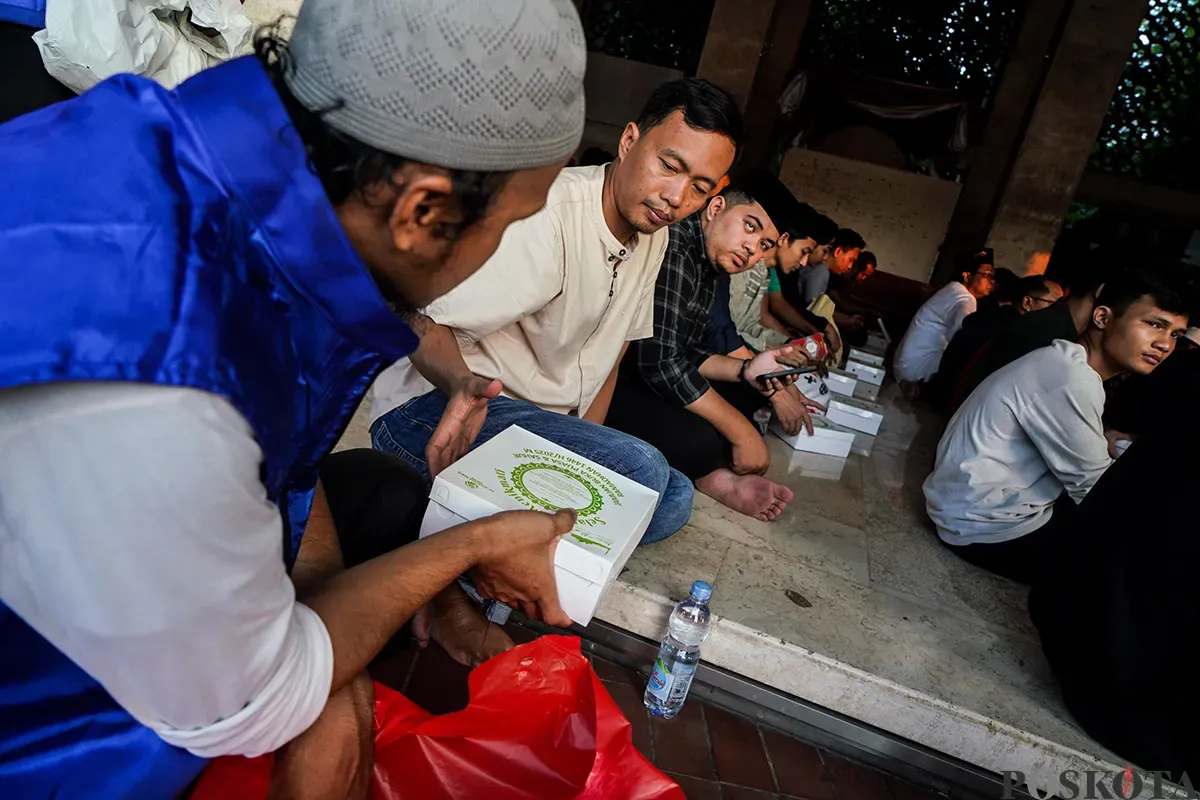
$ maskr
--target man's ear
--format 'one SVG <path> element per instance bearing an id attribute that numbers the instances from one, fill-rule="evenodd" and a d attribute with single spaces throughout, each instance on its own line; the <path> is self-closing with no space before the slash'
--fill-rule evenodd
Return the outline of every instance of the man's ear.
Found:
<path id="1" fill-rule="evenodd" d="M 781 250 L 787 247 L 790 243 L 790 235 L 786 232 L 781 232 L 776 241 L 776 247 Z"/>
<path id="2" fill-rule="evenodd" d="M 961 275 L 961 281 L 964 285 L 969 283 L 972 273 L 964 271 Z"/>
<path id="3" fill-rule="evenodd" d="M 1021 298 L 1020 302 L 1020 306 L 1024 312 L 1028 312 L 1032 310 L 1033 298 L 1027 295 Z"/>
<path id="4" fill-rule="evenodd" d="M 1092 322 L 1098 329 L 1103 330 L 1109 327 L 1109 326 L 1115 318 L 1112 307 L 1101 305 L 1097 305 L 1093 311 L 1092 316 Z"/>
<path id="5" fill-rule="evenodd" d="M 618 152 L 617 156 L 618 160 L 624 160 L 632 148 L 640 138 L 641 133 L 636 123 L 631 122 L 626 125 L 618 144 Z"/>
<path id="6" fill-rule="evenodd" d="M 721 214 L 727 206 L 727 201 L 724 196 L 718 195 L 710 200 L 705 209 L 705 214 L 708 220 L 712 220 Z"/>
<path id="7" fill-rule="evenodd" d="M 433 240 L 444 236 L 446 230 L 462 222 L 461 209 L 453 193 L 453 180 L 445 171 L 437 168 L 410 164 L 398 171 L 392 180 L 396 186 L 391 211 L 388 217 L 388 225 L 394 245 L 398 251 L 409 252 L 426 247 Z"/>

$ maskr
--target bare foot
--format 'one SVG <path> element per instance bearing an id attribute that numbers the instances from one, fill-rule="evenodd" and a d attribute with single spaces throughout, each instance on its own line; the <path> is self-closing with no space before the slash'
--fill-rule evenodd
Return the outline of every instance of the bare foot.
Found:
<path id="1" fill-rule="evenodd" d="M 472 668 L 493 657 L 509 650 L 514 646 L 514 642 L 500 627 L 488 622 L 476 605 L 455 582 L 442 591 L 423 611 L 426 619 L 420 623 L 414 618 L 413 634 L 420 640 L 423 627 L 428 631 L 428 637 L 439 644 L 455 661 Z"/>
<path id="2" fill-rule="evenodd" d="M 729 508 L 764 521 L 771 521 L 777 518 L 794 496 L 789 488 L 758 475 L 740 476 L 727 469 L 719 469 L 696 481 L 696 488 Z"/>

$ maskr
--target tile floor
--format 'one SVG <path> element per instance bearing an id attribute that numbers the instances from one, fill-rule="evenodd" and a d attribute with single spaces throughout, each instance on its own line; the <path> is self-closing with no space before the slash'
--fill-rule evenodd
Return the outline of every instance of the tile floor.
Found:
<path id="1" fill-rule="evenodd" d="M 1064 769 L 1123 770 L 1125 762 L 1087 737 L 1068 716 L 1026 611 L 1026 589 L 962 562 L 938 542 L 926 523 L 920 486 L 932 465 L 941 423 L 904 401 L 893 383 L 878 395 L 886 414 L 878 437 L 860 436 L 848 460 L 798 454 L 774 436 L 768 436 L 773 461 L 769 475 L 793 488 L 795 499 L 777 522 L 767 524 L 733 513 L 699 494 L 690 523 L 669 540 L 637 550 L 597 614 L 599 619 L 651 640 L 660 637 L 669 609 L 695 578 L 714 582 L 714 630 L 703 657 L 715 665 L 991 771 L 1022 770 L 1039 786 L 1053 786 Z M 365 406 L 347 432 L 342 446 L 369 446 Z"/>
<path id="2" fill-rule="evenodd" d="M 692 698 L 678 718 L 668 721 L 652 718 L 642 704 L 645 681 L 635 672 L 593 657 L 593 666 L 607 689 L 631 723 L 634 745 L 653 763 L 681 786 L 689 800 L 944 800 L 943 796 L 816 748 L 811 745 Z M 375 663 L 370 671 L 377 681 L 400 690 L 427 710 L 440 714 L 462 709 L 467 703 L 467 669 L 451 660 L 436 644 L 420 652 L 412 645 Z M 532 638 L 530 631 L 511 625 L 509 631 L 519 642 Z"/>

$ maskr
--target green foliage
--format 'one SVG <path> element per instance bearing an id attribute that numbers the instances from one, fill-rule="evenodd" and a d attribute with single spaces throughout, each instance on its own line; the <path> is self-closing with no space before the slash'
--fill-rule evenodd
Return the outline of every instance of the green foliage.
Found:
<path id="1" fill-rule="evenodd" d="M 1141 24 L 1132 52 L 1094 148 L 1090 166 L 1105 171 L 1122 173 L 1154 182 L 1193 187 L 1198 171 L 1192 149 L 1200 119 L 1200 35 L 1200 0 L 1150 0 L 1148 16 Z"/>
<path id="2" fill-rule="evenodd" d="M 688 74 L 695 74 L 703 48 L 715 0 L 585 0 L 581 9 L 588 49 L 623 58 L 681 70 Z"/>
<path id="3" fill-rule="evenodd" d="M 805 37 L 805 61 L 812 66 L 856 71 L 877 77 L 961 91 L 974 105 L 981 106 L 991 96 L 1008 52 L 1024 0 L 923 0 L 919 2 L 893 2 L 889 0 L 826 0 L 816 6 Z"/>

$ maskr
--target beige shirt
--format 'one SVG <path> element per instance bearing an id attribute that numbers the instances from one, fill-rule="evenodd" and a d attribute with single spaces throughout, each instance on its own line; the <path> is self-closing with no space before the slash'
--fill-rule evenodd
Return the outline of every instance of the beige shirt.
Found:
<path id="1" fill-rule="evenodd" d="M 507 228 L 497 252 L 476 274 L 422 311 L 435 321 L 452 328 L 468 367 L 478 375 L 503 380 L 505 394 L 559 413 L 585 414 L 615 365 L 625 342 L 652 337 L 655 282 L 670 237 L 667 228 L 622 245 L 604 223 L 601 202 L 604 166 L 564 169 L 551 188 L 544 210 Z M 375 383 L 373 417 L 378 417 L 433 388 L 406 358 L 384 372 Z"/>

